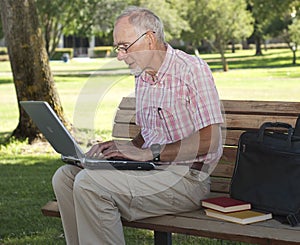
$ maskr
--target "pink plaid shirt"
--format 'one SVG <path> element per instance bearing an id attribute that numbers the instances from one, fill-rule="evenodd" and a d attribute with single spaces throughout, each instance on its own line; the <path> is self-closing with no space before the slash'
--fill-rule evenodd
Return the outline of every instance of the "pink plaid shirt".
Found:
<path id="1" fill-rule="evenodd" d="M 141 132 L 145 142 L 143 147 L 150 147 L 153 143 L 166 144 L 171 143 L 188 137 L 193 133 L 209 125 L 214 124 L 222 123 L 223 119 L 221 114 L 219 97 L 214 82 L 210 69 L 206 63 L 198 57 L 189 55 L 168 45 L 166 57 L 155 78 L 144 72 L 136 78 L 136 122 L 141 128 Z M 203 161 L 208 161 L 208 156 L 192 160 Z M 216 156 L 210 156 L 209 158 L 219 158 L 220 153 L 223 154 L 221 148 Z M 222 147 L 220 142 L 220 148 Z"/>

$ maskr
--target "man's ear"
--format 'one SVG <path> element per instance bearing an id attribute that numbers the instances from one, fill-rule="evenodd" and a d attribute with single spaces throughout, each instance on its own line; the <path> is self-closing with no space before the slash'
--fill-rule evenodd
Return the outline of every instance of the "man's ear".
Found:
<path id="1" fill-rule="evenodd" d="M 148 32 L 146 35 L 146 36 L 150 50 L 152 49 L 156 49 L 155 48 L 157 41 L 157 40 L 153 32 Z"/>

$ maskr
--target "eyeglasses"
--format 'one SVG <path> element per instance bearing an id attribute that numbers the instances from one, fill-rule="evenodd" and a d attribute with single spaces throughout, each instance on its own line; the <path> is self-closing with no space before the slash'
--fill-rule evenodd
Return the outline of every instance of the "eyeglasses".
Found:
<path id="1" fill-rule="evenodd" d="M 124 46 L 123 44 L 115 46 L 114 49 L 115 52 L 118 53 L 120 52 L 127 53 L 128 49 L 131 47 L 137 42 L 144 36 L 150 31 L 148 31 L 144 33 L 133 42 L 127 46 Z M 151 32 L 155 33 L 154 31 Z"/>

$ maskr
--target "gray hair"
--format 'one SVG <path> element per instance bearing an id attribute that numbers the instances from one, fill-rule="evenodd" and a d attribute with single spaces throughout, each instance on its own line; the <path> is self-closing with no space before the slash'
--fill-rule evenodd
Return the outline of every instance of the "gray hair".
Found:
<path id="1" fill-rule="evenodd" d="M 117 18 L 116 20 L 116 24 L 120 19 L 125 17 L 129 17 L 129 23 L 133 25 L 135 28 L 138 35 L 142 35 L 143 33 L 147 31 L 151 31 L 155 32 L 157 39 L 162 42 L 165 42 L 164 31 L 163 23 L 162 22 L 160 18 L 151 11 L 145 8 L 144 8 L 133 6 L 126 8 Z"/>

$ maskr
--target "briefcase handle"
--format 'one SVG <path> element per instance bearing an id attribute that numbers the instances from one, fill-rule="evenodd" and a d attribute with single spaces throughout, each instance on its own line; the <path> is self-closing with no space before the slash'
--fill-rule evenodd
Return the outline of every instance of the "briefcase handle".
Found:
<path id="1" fill-rule="evenodd" d="M 290 124 L 281 122 L 266 122 L 262 124 L 259 130 L 259 134 L 258 139 L 259 142 L 263 142 L 264 133 L 267 128 L 286 128 L 288 133 L 287 136 L 287 140 L 288 146 L 291 146 L 292 137 L 294 129 L 293 128 Z"/>

